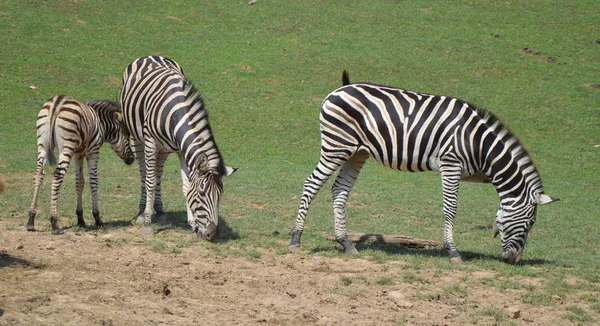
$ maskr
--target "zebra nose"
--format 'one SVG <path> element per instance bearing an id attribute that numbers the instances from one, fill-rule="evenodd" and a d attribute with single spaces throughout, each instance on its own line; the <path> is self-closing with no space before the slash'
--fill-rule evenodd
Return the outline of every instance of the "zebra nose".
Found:
<path id="1" fill-rule="evenodd" d="M 124 158 L 124 160 L 125 164 L 130 165 L 133 163 L 134 159 L 133 155 L 129 155 Z"/>
<path id="2" fill-rule="evenodd" d="M 219 233 L 219 231 L 218 227 L 214 223 L 210 223 L 207 227 L 205 232 L 200 231 L 200 229 L 196 230 L 196 236 L 203 239 L 213 243 L 217 241 Z"/>
<path id="3" fill-rule="evenodd" d="M 502 258 L 504 262 L 510 264 L 514 265 L 515 264 L 520 260 L 522 255 L 522 251 L 518 252 L 514 251 L 507 251 L 502 254 Z"/>

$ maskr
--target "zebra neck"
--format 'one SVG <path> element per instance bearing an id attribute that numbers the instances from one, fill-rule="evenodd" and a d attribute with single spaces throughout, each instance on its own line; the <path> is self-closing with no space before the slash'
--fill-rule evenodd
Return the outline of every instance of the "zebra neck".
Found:
<path id="1" fill-rule="evenodd" d="M 508 151 L 501 157 L 495 159 L 487 173 L 491 182 L 494 186 L 500 198 L 501 205 L 502 207 L 521 205 L 526 201 L 530 201 L 533 197 L 535 193 L 543 193 L 543 189 L 540 177 L 536 168 L 530 158 L 528 154 L 521 149 Z"/>

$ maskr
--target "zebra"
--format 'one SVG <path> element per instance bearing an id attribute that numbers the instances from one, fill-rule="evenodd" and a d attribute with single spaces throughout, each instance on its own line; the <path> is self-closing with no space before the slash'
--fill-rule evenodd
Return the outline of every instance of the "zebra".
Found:
<path id="1" fill-rule="evenodd" d="M 149 56 L 139 58 L 129 64 L 124 73 L 121 100 L 123 105 L 124 119 L 131 136 L 131 142 L 135 156 L 138 162 L 141 181 L 141 194 L 137 222 L 144 225 L 144 234 L 152 235 L 151 217 L 154 209 L 160 224 L 166 224 L 161 195 L 161 179 L 164 163 L 170 153 L 176 152 L 179 159 L 184 194 L 187 200 L 187 221 L 198 238 L 214 242 L 218 239 L 218 209 L 223 189 L 222 178 L 231 174 L 238 169 L 226 166 L 213 136 L 204 102 L 196 88 L 185 76 L 179 64 L 169 58 L 158 56 Z"/>
<path id="2" fill-rule="evenodd" d="M 82 195 L 84 186 L 83 165 L 83 159 L 87 160 L 88 171 L 92 198 L 92 213 L 97 227 L 103 225 L 98 206 L 97 192 L 98 188 L 97 172 L 100 149 L 103 143 L 108 143 L 113 151 L 128 165 L 134 162 L 133 154 L 129 145 L 129 135 L 124 127 L 120 105 L 112 100 L 92 100 L 81 103 L 70 97 L 62 95 L 56 95 L 47 100 L 38 115 L 36 124 L 37 134 L 37 147 L 38 153 L 37 166 L 34 178 L 34 190 L 32 203 L 29 210 L 29 217 L 26 227 L 27 231 L 35 231 L 35 220 L 39 190 L 43 182 L 45 173 L 44 169 L 46 164 L 55 165 L 54 148 L 58 150 L 58 164 L 53 174 L 50 215 L 50 220 L 53 234 L 63 233 L 57 223 L 58 212 L 57 203 L 60 189 L 72 159 L 75 167 L 77 199 L 76 215 L 78 220 L 77 225 L 85 228 L 85 222 L 83 218 Z"/>
<path id="3" fill-rule="evenodd" d="M 497 213 L 493 231 L 500 234 L 503 251 L 502 258 L 507 263 L 514 264 L 519 261 L 529 232 L 536 219 L 537 206 L 558 200 L 545 194 L 539 174 L 530 157 L 517 138 L 500 121 L 496 116 L 458 98 L 435 95 L 368 82 L 351 83 L 345 70 L 342 75 L 343 86 L 330 93 L 322 103 L 320 114 L 321 154 L 317 166 L 305 181 L 296 220 L 291 232 L 290 251 L 298 251 L 306 217 L 311 201 L 334 172 L 341 167 L 332 187 L 335 234 L 335 240 L 343 246 L 345 253 L 352 254 L 358 252 L 347 236 L 345 213 L 345 205 L 351 190 L 366 160 L 371 156 L 383 165 L 399 171 L 440 171 L 442 182 L 444 223 L 444 245 L 453 263 L 462 261 L 453 240 L 453 226 L 457 205 L 457 195 L 460 181 L 492 183 L 500 196 L 500 209 Z"/>

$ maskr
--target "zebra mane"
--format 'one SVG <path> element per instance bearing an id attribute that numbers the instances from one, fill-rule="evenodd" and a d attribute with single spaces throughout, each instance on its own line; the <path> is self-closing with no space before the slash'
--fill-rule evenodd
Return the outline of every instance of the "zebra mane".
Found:
<path id="1" fill-rule="evenodd" d="M 206 119 L 206 128 L 207 132 L 211 135 L 214 150 L 216 155 L 210 155 L 209 160 L 217 159 L 218 163 L 216 166 L 216 171 L 220 177 L 226 175 L 226 169 L 223 157 L 215 141 L 214 142 L 214 137 L 210 123 L 208 119 L 208 112 L 206 109 L 204 100 L 200 93 L 195 86 L 192 81 L 185 77 L 183 77 L 183 88 L 185 95 L 186 100 L 191 108 L 198 107 L 199 113 L 204 115 L 203 119 Z M 195 164 L 198 159 L 198 155 L 195 156 L 193 164 Z"/>
<path id="2" fill-rule="evenodd" d="M 539 189 L 543 192 L 543 187 L 540 175 L 530 155 L 516 135 L 493 113 L 485 110 L 470 103 L 466 103 L 474 109 L 477 115 L 491 128 L 497 133 L 500 138 L 504 140 L 504 144 L 509 150 L 523 173 L 527 175 L 527 179 L 532 182 L 531 184 L 532 188 Z"/>

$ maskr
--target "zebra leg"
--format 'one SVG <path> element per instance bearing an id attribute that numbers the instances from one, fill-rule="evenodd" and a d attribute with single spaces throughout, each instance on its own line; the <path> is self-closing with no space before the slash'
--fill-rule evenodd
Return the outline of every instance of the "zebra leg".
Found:
<path id="1" fill-rule="evenodd" d="M 67 173 L 72 155 L 72 152 L 66 151 L 60 154 L 58 162 L 58 165 L 53 174 L 52 190 L 50 210 L 50 221 L 52 229 L 52 234 L 61 234 L 62 230 L 58 226 L 57 222 L 58 216 L 58 210 L 57 206 L 59 193 L 60 188 L 64 180 L 64 177 Z"/>
<path id="2" fill-rule="evenodd" d="M 145 184 L 146 176 L 145 162 L 144 151 L 144 144 L 136 140 L 131 139 L 131 146 L 138 165 L 141 183 L 141 191 L 139 207 L 136 219 L 137 224 L 144 224 L 144 215 L 143 215 L 146 205 L 146 188 Z"/>
<path id="3" fill-rule="evenodd" d="M 34 189 L 32 203 L 29 210 L 29 218 L 26 227 L 27 231 L 35 231 L 35 224 L 34 220 L 37 213 L 37 203 L 38 199 L 39 191 L 44 179 L 45 174 L 44 167 L 45 169 L 46 153 L 43 149 L 38 153 L 38 157 L 36 171 L 34 178 Z"/>
<path id="4" fill-rule="evenodd" d="M 291 231 L 292 238 L 289 247 L 289 251 L 294 252 L 299 251 L 300 245 L 300 239 L 304 228 L 304 224 L 309 207 L 312 201 L 316 196 L 322 187 L 336 170 L 350 157 L 349 151 L 339 150 L 340 151 L 326 150 L 322 149 L 319 162 L 314 170 L 304 183 L 302 196 L 295 223 Z"/>
<path id="5" fill-rule="evenodd" d="M 76 181 L 77 203 L 76 209 L 77 221 L 77 225 L 80 227 L 85 227 L 86 225 L 83 216 L 82 196 L 85 182 L 83 172 L 83 158 L 74 157 L 73 162 L 75 171 Z"/>
<path id="6" fill-rule="evenodd" d="M 89 177 L 90 187 L 92 199 L 92 212 L 95 222 L 96 227 L 100 227 L 104 224 L 100 215 L 98 200 L 98 182 L 97 173 L 99 158 L 99 152 L 100 148 L 96 149 L 97 150 L 92 150 L 87 156 L 87 162 Z"/>
<path id="7" fill-rule="evenodd" d="M 451 264 L 452 263 L 460 263 L 462 260 L 456 248 L 453 238 L 453 225 L 456 213 L 458 197 L 458 192 L 461 173 L 461 169 L 460 166 L 446 166 L 441 166 L 440 170 L 442 179 L 443 205 L 443 209 L 445 217 L 444 232 L 444 245 L 449 254 Z"/>
<path id="8" fill-rule="evenodd" d="M 358 252 L 352 242 L 348 239 L 346 227 L 345 206 L 352 188 L 364 164 L 370 155 L 366 152 L 362 151 L 356 154 L 343 164 L 337 177 L 332 187 L 335 237 L 336 241 L 342 245 L 346 254 L 357 254 Z"/>
<path id="9" fill-rule="evenodd" d="M 153 212 L 154 201 L 156 181 L 156 163 L 158 154 L 158 150 L 154 139 L 149 136 L 145 136 L 144 150 L 146 177 L 145 181 L 146 191 L 146 203 L 144 213 L 144 235 L 153 235 L 152 221 L 151 220 Z"/>
<path id="10" fill-rule="evenodd" d="M 156 164 L 156 180 L 155 195 L 154 210 L 156 213 L 156 218 L 160 225 L 166 225 L 166 216 L 164 213 L 163 208 L 161 188 L 163 170 L 164 168 L 164 164 L 168 157 L 168 153 L 159 152 L 157 157 Z"/>
<path id="11" fill-rule="evenodd" d="M 183 193 L 186 198 L 188 189 L 189 189 L 189 180 L 188 176 L 189 172 L 186 161 L 181 152 L 178 152 L 178 158 L 179 156 L 181 175 L 182 179 Z M 186 201 L 187 220 L 188 224 L 188 225 L 192 226 L 192 223 L 194 220 L 191 210 Z"/>

